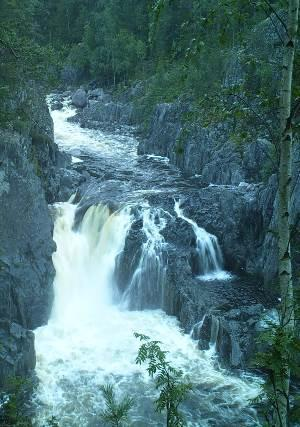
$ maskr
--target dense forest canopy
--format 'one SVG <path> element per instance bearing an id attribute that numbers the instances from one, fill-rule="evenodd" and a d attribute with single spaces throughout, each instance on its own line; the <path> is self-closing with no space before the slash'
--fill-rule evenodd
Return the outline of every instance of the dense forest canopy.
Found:
<path id="1" fill-rule="evenodd" d="M 73 71 L 75 79 L 96 79 L 102 86 L 120 82 L 127 83 L 135 79 L 166 72 L 165 78 L 169 86 L 174 85 L 201 91 L 216 85 L 224 78 L 224 72 L 233 48 L 242 46 L 257 23 L 270 15 L 273 7 L 280 8 L 280 2 L 254 2 L 247 0 L 227 2 L 223 0 L 215 2 L 174 0 L 164 2 L 164 7 L 157 6 L 158 2 L 146 0 L 134 1 L 110 0 L 106 1 L 48 0 L 30 0 L 25 3 L 19 0 L 2 0 L 0 14 L 2 55 L 11 55 L 16 60 L 14 53 L 19 54 L 27 65 L 36 59 L 42 67 L 43 58 L 37 54 L 45 53 L 44 59 L 49 60 L 49 53 L 44 52 L 45 48 L 56 50 L 56 59 L 61 58 L 65 65 L 69 64 L 69 72 Z M 29 58 L 26 50 L 29 46 L 35 53 L 35 58 Z"/>

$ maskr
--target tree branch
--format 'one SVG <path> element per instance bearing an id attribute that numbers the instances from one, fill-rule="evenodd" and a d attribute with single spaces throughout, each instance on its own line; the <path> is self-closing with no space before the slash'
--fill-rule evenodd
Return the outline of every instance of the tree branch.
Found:
<path id="1" fill-rule="evenodd" d="M 281 24 L 285 31 L 287 37 L 289 38 L 289 32 L 286 24 L 272 5 L 269 1 L 270 0 L 264 0 L 264 1 L 268 6 L 272 12 L 276 17 Z"/>

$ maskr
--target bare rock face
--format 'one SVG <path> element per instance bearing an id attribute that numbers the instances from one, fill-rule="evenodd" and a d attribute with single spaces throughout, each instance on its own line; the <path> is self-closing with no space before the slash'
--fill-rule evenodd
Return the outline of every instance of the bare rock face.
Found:
<path id="1" fill-rule="evenodd" d="M 254 353 L 256 333 L 260 323 L 264 310 L 262 304 L 255 304 L 248 306 L 243 306 L 220 313 L 209 314 L 205 317 L 201 326 L 194 337 L 199 339 L 199 347 L 202 349 L 208 349 L 210 345 L 214 345 L 218 354 L 226 365 L 235 368 L 239 368 L 250 362 Z"/>
<path id="2" fill-rule="evenodd" d="M 87 105 L 88 101 L 88 99 L 86 91 L 84 89 L 80 88 L 81 89 L 76 90 L 72 97 L 72 103 L 75 107 L 79 108 L 83 108 Z"/>
<path id="3" fill-rule="evenodd" d="M 52 239 L 53 222 L 47 205 L 56 199 L 60 182 L 59 168 L 64 167 L 66 160 L 59 152 L 53 140 L 53 124 L 45 101 L 35 90 L 22 93 L 22 97 L 28 97 L 29 119 L 23 123 L 22 131 L 17 131 L 0 129 L 0 288 L 0 385 L 5 383 L 10 376 L 27 376 L 35 367 L 34 336 L 31 330 L 43 325 L 48 321 L 53 299 L 53 288 L 54 268 L 52 262 L 52 254 L 55 249 L 55 245 Z M 14 103 L 18 104 L 17 93 Z M 15 106 L 12 101 L 12 111 Z"/>
<path id="4" fill-rule="evenodd" d="M 0 385 L 5 383 L 8 378 L 15 375 L 26 376 L 33 370 L 35 365 L 34 334 L 27 329 L 33 329 L 47 322 L 53 298 L 52 284 L 54 275 L 54 270 L 51 257 L 55 247 L 52 237 L 52 223 L 40 177 L 37 175 L 38 163 L 32 163 L 29 159 L 32 147 L 30 138 L 23 137 L 19 134 L 6 131 L 0 133 L 0 159 L 1 163 L 0 180 L 0 233 L 1 237 L 0 258 Z"/>
<path id="5" fill-rule="evenodd" d="M 199 174 L 207 184 L 236 185 L 243 181 L 252 182 L 258 182 L 262 180 L 264 168 L 267 162 L 271 147 L 271 143 L 260 139 L 245 147 L 244 152 L 240 150 L 236 143 L 230 139 L 231 127 L 230 123 L 220 123 L 207 126 L 197 123 L 197 125 L 185 123 L 184 117 L 190 110 L 190 105 L 186 103 L 175 102 L 158 104 L 154 112 L 148 137 L 140 142 L 138 150 L 140 154 L 154 154 L 168 157 L 172 163 L 188 174 Z"/>
<path id="6" fill-rule="evenodd" d="M 47 321 L 53 296 L 52 283 L 54 272 L 51 257 L 55 247 L 52 237 L 52 223 L 40 178 L 36 174 L 35 166 L 28 160 L 28 152 L 31 148 L 30 139 L 4 131 L 1 135 L 1 149 L 0 156 L 3 168 L 0 190 L 0 223 L 1 245 L 0 263 L 1 267 L 0 274 L 0 318 L 8 319 L 30 329 L 34 329 Z"/>
<path id="7" fill-rule="evenodd" d="M 35 366 L 34 334 L 30 331 L 27 330 L 18 324 L 7 320 L 0 320 L 0 339 L 1 343 L 0 352 L 0 385 L 1 387 L 5 386 L 5 379 L 12 378 L 18 376 L 23 376 L 31 373 Z"/>

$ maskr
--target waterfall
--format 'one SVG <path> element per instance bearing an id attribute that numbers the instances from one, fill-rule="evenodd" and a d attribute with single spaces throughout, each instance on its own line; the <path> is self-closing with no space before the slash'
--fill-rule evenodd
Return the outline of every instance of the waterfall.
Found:
<path id="1" fill-rule="evenodd" d="M 192 226 L 196 239 L 196 257 L 194 269 L 199 278 L 203 280 L 225 280 L 231 278 L 230 274 L 223 270 L 223 258 L 221 249 L 219 245 L 217 237 L 209 233 L 203 228 L 199 227 L 196 222 L 185 216 L 180 206 L 180 201 L 175 201 L 174 209 L 178 217 L 184 220 Z"/>
<path id="2" fill-rule="evenodd" d="M 57 205 L 58 214 L 54 234 L 54 239 L 57 245 L 57 251 L 53 256 L 53 260 L 56 271 L 56 275 L 54 284 L 55 298 L 51 320 L 59 322 L 67 327 L 77 322 L 84 322 L 97 319 L 103 309 L 113 302 L 114 290 L 112 285 L 116 256 L 122 251 L 125 241 L 125 237 L 131 221 L 130 212 L 126 209 L 111 215 L 107 206 L 98 205 L 90 207 L 85 214 L 78 231 L 73 231 L 73 225 L 76 206 L 71 204 Z M 89 275 L 85 274 L 88 269 Z"/>
<path id="3" fill-rule="evenodd" d="M 214 349 L 215 349 L 217 343 L 219 332 L 220 326 L 220 322 L 219 318 L 213 315 L 211 317 L 211 328 L 210 343 L 210 347 Z"/>
<path id="4" fill-rule="evenodd" d="M 135 402 L 130 414 L 132 426 L 164 426 L 164 414 L 156 413 L 153 403 L 157 397 L 157 391 L 144 366 L 138 366 L 135 362 L 140 344 L 134 337 L 134 332 L 142 333 L 160 342 L 172 366 L 183 371 L 195 385 L 193 392 L 181 408 L 190 427 L 210 426 L 212 421 L 221 420 L 224 425 L 242 425 L 246 427 L 257 425 L 256 412 L 248 407 L 248 400 L 258 395 L 259 383 L 256 378 L 239 378 L 217 368 L 211 351 L 199 351 L 196 341 L 182 331 L 176 318 L 165 314 L 162 310 L 148 309 L 159 305 L 164 296 L 165 282 L 166 251 L 163 233 L 166 223 L 166 215 L 162 210 L 143 205 L 140 211 L 143 238 L 139 260 L 126 295 L 121 299 L 115 282 L 117 278 L 116 267 L 130 237 L 137 209 L 130 207 L 131 203 L 112 213 L 107 206 L 99 204 L 88 208 L 80 223 L 75 217 L 77 207 L 69 202 L 55 205 L 56 217 L 54 227 L 54 237 L 57 247 L 53 260 L 56 273 L 54 284 L 54 305 L 48 324 L 35 330 L 35 345 L 37 358 L 36 373 L 38 385 L 32 404 L 35 415 L 33 426 L 44 427 L 52 416 L 56 417 L 61 427 L 89 427 L 103 424 L 99 414 L 104 407 L 99 385 L 114 383 L 117 394 L 131 396 Z M 55 137 L 60 147 L 74 155 L 84 153 L 84 159 L 100 159 L 104 165 L 107 160 L 109 170 L 129 172 L 135 170 L 136 140 L 125 141 L 119 137 L 81 128 L 78 124 L 70 123 L 65 120 L 75 112 L 66 106 L 63 110 L 52 112 L 55 125 Z M 138 179 L 140 191 L 147 190 Z M 159 171 L 158 181 L 163 180 Z M 123 283 L 120 289 L 124 289 L 127 283 Z M 130 253 L 126 259 L 130 264 Z"/>
<path id="5" fill-rule="evenodd" d="M 133 309 L 155 308 L 162 307 L 164 295 L 164 286 L 166 269 L 163 250 L 165 244 L 164 239 L 160 232 L 166 225 L 166 220 L 162 217 L 159 209 L 152 209 L 149 207 L 142 208 L 141 217 L 143 224 L 143 232 L 145 237 L 145 241 L 142 246 L 141 254 L 138 265 L 134 273 L 130 283 L 123 297 L 124 306 Z"/>
<path id="6" fill-rule="evenodd" d="M 183 334 L 176 319 L 168 316 L 160 310 L 128 311 L 116 304 L 114 273 L 117 257 L 124 248 L 126 237 L 133 220 L 130 209 L 126 207 L 112 214 L 104 205 L 93 206 L 88 209 L 78 227 L 74 229 L 76 206 L 69 203 L 56 204 L 57 217 L 55 222 L 54 237 L 57 247 L 53 257 L 56 274 L 54 283 L 55 301 L 49 324 L 35 330 L 37 361 L 36 372 L 39 383 L 34 402 L 36 413 L 35 426 L 42 427 L 50 416 L 56 416 L 61 427 L 86 427 L 99 424 L 99 413 L 103 407 L 99 386 L 108 382 L 115 384 L 122 394 L 132 395 L 136 404 L 131 414 L 133 425 L 161 425 L 162 417 L 154 411 L 153 401 L 156 397 L 156 392 L 145 368 L 136 365 L 135 361 L 140 343 L 134 338 L 133 332 L 143 333 L 161 342 L 163 350 L 169 350 L 168 357 L 172 365 L 188 373 L 197 385 L 194 394 L 195 402 L 187 403 L 182 408 L 191 426 L 208 425 L 206 420 L 213 418 L 231 421 L 236 416 L 238 421 L 241 408 L 247 409 L 248 399 L 256 395 L 257 387 L 254 383 L 228 375 L 216 368 L 211 353 L 200 352 L 197 348 L 197 342 L 192 340 L 189 335 Z M 160 280 L 163 276 L 163 271 L 159 270 L 164 242 L 160 232 L 165 227 L 165 222 L 154 209 L 145 208 L 142 214 L 144 231 L 146 238 L 138 268 L 132 281 L 132 299 L 138 289 L 137 295 L 152 291 L 150 279 L 146 280 L 149 273 Z M 252 426 L 256 413 L 243 414 L 244 426 Z M 228 404 L 238 409 L 234 414 L 226 409 Z M 197 390 L 202 384 L 205 391 L 205 399 Z M 146 288 L 140 285 L 145 278 Z"/>

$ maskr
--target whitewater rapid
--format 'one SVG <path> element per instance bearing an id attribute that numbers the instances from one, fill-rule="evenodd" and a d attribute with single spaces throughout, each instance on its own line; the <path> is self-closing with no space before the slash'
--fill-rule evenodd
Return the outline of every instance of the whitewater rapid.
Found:
<path id="1" fill-rule="evenodd" d="M 259 426 L 255 412 L 249 405 L 249 399 L 254 398 L 258 392 L 259 382 L 256 378 L 244 375 L 238 378 L 219 367 L 213 349 L 201 352 L 197 347 L 197 342 L 191 339 L 190 335 L 183 333 L 177 320 L 160 310 L 128 310 L 115 284 L 115 271 L 117 258 L 124 248 L 126 236 L 133 220 L 131 204 L 125 204 L 114 212 L 104 204 L 92 205 L 84 215 L 80 223 L 75 225 L 76 205 L 69 202 L 55 204 L 55 216 L 54 239 L 57 246 L 53 259 L 56 275 L 54 282 L 55 299 L 51 316 L 47 325 L 35 330 L 35 342 L 37 357 L 36 373 L 39 383 L 34 399 L 36 426 L 42 427 L 49 417 L 55 416 L 61 427 L 88 427 L 104 425 L 99 416 L 103 403 L 100 386 L 109 382 L 115 384 L 118 395 L 131 395 L 134 399 L 134 407 L 130 413 L 131 426 L 164 426 L 164 416 L 155 413 L 153 401 L 157 395 L 153 382 L 149 377 L 145 368 L 135 364 L 139 344 L 133 332 L 142 333 L 162 342 L 162 348 L 168 351 L 168 357 L 172 365 L 183 370 L 185 376 L 193 385 L 193 390 L 182 408 L 189 426 Z M 64 121 L 72 113 L 66 108 L 61 112 L 53 114 L 56 138 L 61 148 L 85 150 L 97 150 L 100 145 L 106 145 L 97 132 L 83 130 L 77 125 Z M 152 220 L 150 207 L 145 206 L 143 217 L 145 233 L 148 237 L 136 276 L 132 280 L 133 288 L 139 287 L 141 269 L 148 263 L 146 254 L 150 253 L 153 263 L 160 262 L 156 246 L 163 243 L 159 231 L 165 224 Z M 116 157 L 121 156 L 120 139 L 108 138 L 110 144 L 109 156 L 113 156 L 116 145 Z M 124 145 L 130 146 L 130 156 L 135 157 L 134 150 L 129 140 Z"/>

